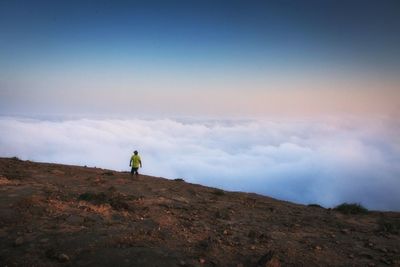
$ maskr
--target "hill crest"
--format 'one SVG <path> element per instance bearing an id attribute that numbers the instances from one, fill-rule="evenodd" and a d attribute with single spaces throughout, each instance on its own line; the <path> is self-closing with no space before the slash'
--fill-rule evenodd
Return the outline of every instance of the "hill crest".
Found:
<path id="1" fill-rule="evenodd" d="M 0 238 L 0 266 L 51 266 L 60 265 L 83 266 L 383 266 L 400 266 L 400 212 L 369 212 L 365 214 L 345 215 L 336 211 L 315 206 L 300 205 L 250 193 L 230 192 L 176 180 L 171 180 L 143 175 L 131 177 L 128 173 L 95 168 L 23 161 L 13 158 L 0 158 Z"/>

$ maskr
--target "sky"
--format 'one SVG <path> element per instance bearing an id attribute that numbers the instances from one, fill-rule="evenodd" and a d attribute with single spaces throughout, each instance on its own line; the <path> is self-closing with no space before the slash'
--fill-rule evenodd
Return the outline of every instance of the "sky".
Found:
<path id="1" fill-rule="evenodd" d="M 387 210 L 399 210 L 400 171 L 396 164 L 400 159 L 400 6 L 399 1 L 328 0 L 232 1 L 36 1 L 2 0 L 0 4 L 0 156 L 17 156 L 24 159 L 103 167 L 126 171 L 125 159 L 137 148 L 143 155 L 145 164 L 144 173 L 170 178 L 183 177 L 189 181 L 228 189 L 255 192 L 305 204 L 312 202 L 330 206 L 343 202 L 360 202 L 371 208 Z"/>
<path id="2" fill-rule="evenodd" d="M 289 115 L 298 114 L 305 115 L 347 113 L 367 114 L 376 113 L 399 114 L 400 34 L 400 4 L 396 1 L 294 1 L 288 0 L 274 1 L 33 1 L 3 0 L 0 4 L 0 114 L 56 114 L 150 115 L 241 116 Z"/>

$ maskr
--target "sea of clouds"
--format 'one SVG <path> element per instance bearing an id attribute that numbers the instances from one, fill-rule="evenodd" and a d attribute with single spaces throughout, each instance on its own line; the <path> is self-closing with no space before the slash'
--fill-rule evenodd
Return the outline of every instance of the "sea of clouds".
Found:
<path id="1" fill-rule="evenodd" d="M 182 178 L 187 181 L 237 191 L 255 192 L 284 200 L 307 204 L 314 203 L 329 207 L 345 202 L 358 202 L 371 209 L 390 210 L 400 210 L 400 124 L 398 119 L 379 118 L 371 119 L 348 118 L 292 119 L 215 120 L 179 119 L 40 119 L 9 117 L 2 116 L 0 120 L 0 157 L 16 157 L 27 160 L 92 166 L 129 171 L 129 158 L 133 150 L 139 150 L 143 163 L 142 173 L 171 179 Z"/>

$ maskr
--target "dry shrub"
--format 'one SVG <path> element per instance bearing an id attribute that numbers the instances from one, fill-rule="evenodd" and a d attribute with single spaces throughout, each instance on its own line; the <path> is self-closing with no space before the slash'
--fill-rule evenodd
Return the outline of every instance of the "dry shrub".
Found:
<path id="1" fill-rule="evenodd" d="M 368 213 L 368 210 L 360 204 L 356 203 L 344 203 L 335 207 L 334 210 L 338 211 L 344 214 L 364 214 Z"/>

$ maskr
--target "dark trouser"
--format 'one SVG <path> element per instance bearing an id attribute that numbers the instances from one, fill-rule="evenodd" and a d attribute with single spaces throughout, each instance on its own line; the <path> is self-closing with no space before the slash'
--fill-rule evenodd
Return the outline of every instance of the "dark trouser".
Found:
<path id="1" fill-rule="evenodd" d="M 136 168 L 132 167 L 131 170 L 131 175 L 135 174 L 138 175 L 139 173 L 138 172 L 138 168 Z"/>

